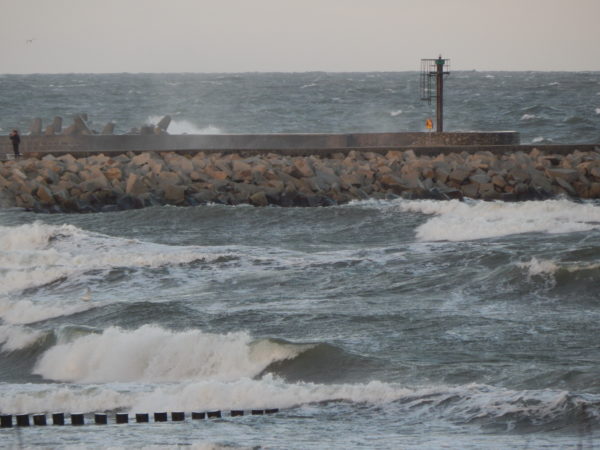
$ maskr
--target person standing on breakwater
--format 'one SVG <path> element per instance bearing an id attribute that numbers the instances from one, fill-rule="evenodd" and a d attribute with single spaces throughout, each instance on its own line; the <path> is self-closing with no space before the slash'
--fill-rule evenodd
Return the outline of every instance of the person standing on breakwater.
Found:
<path id="1" fill-rule="evenodd" d="M 20 155 L 19 151 L 20 137 L 18 130 L 14 129 L 13 130 L 10 134 L 9 137 L 12 142 L 15 158 L 18 158 Z"/>

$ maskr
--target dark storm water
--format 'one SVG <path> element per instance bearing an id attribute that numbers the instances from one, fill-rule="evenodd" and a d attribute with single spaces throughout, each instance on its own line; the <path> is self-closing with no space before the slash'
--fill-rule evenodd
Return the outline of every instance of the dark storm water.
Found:
<path id="1" fill-rule="evenodd" d="M 369 73 L 312 73 L 180 74 L 126 74 L 0 75 L 0 132 L 6 133 L 15 126 L 27 132 L 34 117 L 40 117 L 48 125 L 56 115 L 65 118 L 65 127 L 75 113 L 87 112 L 93 129 L 101 130 L 108 121 L 115 121 L 118 134 L 147 123 L 155 123 L 166 113 L 175 119 L 169 130 L 172 134 L 187 133 L 369 132 L 400 131 L 423 131 L 426 117 L 435 116 L 434 105 L 420 100 L 419 74 L 415 72 Z M 452 72 L 445 82 L 445 127 L 446 131 L 469 130 L 514 130 L 521 133 L 523 143 L 595 143 L 600 141 L 600 72 Z"/>
<path id="2" fill-rule="evenodd" d="M 164 207 L 104 214 L 40 215 L 18 210 L 0 210 L 0 409 L 2 413 L 203 411 L 217 409 L 281 408 L 276 415 L 236 417 L 200 422 L 0 430 L 0 441 L 6 446 L 88 447 L 299 448 L 429 448 L 590 447 L 597 443 L 600 406 L 600 204 L 557 199 L 540 202 L 507 203 L 414 201 L 366 201 L 328 208 Z M 413 74 L 83 75 L 3 77 L 2 89 L 8 82 L 30 87 L 34 95 L 18 102 L 22 119 L 85 110 L 98 122 L 115 118 L 124 129 L 163 112 L 176 115 L 175 125 L 199 130 L 211 126 L 225 132 L 330 131 L 377 131 L 420 127 L 424 106 L 409 95 L 419 85 Z M 541 137 L 559 142 L 598 142 L 599 74 L 456 73 L 449 91 L 460 91 L 461 82 L 478 87 L 456 112 L 459 128 L 517 129 L 526 140 Z M 504 86 L 493 111 L 480 100 L 490 86 Z M 136 104 L 117 94 L 131 91 Z M 1 128 L 14 126 L 3 114 Z M 548 97 L 552 90 L 570 95 Z M 241 83 L 247 90 L 231 90 Z"/>

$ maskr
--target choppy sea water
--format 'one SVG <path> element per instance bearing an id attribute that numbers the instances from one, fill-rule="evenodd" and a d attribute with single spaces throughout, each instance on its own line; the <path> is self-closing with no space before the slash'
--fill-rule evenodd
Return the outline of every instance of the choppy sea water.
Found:
<path id="1" fill-rule="evenodd" d="M 115 122 L 117 134 L 151 123 L 155 124 L 167 113 L 174 119 L 168 131 L 173 134 L 190 133 L 318 133 L 424 131 L 426 117 L 435 117 L 435 103 L 421 101 L 419 72 L 361 73 L 336 73 L 312 72 L 305 73 L 177 74 L 120 74 L 0 75 L 0 134 L 7 134 L 14 126 L 27 133 L 34 117 L 41 117 L 46 127 L 56 115 L 63 117 L 66 127 L 75 113 L 88 113 L 90 128 L 100 131 L 107 122 Z M 523 143 L 600 143 L 600 72 L 471 72 L 459 71 L 450 73 L 445 82 L 444 126 L 447 131 L 476 131 L 512 130 L 520 132 Z"/>
<path id="2" fill-rule="evenodd" d="M 521 203 L 395 200 L 365 201 L 327 208 L 291 208 L 212 205 L 186 208 L 162 207 L 102 214 L 41 215 L 15 209 L 0 211 L 0 414 L 81 413 L 110 412 L 110 425 L 0 429 L 0 446 L 79 448 L 514 448 L 587 448 L 599 445 L 600 413 L 600 203 L 560 199 Z M 2 130 L 27 126 L 29 119 L 86 111 L 94 124 L 115 119 L 121 132 L 167 113 L 174 116 L 174 132 L 331 132 L 419 129 L 429 107 L 418 100 L 417 74 L 313 74 L 147 75 L 37 75 L 0 77 L 4 108 L 15 113 L 0 116 Z M 600 74 L 594 73 L 462 73 L 451 74 L 447 91 L 464 93 L 448 100 L 446 125 L 456 129 L 516 129 L 524 141 L 599 142 Z M 184 422 L 114 425 L 114 412 L 147 413 L 185 410 L 188 418 Z M 280 408 L 274 415 L 229 417 L 229 410 Z M 223 410 L 223 419 L 190 421 L 190 411 Z"/>
<path id="3" fill-rule="evenodd" d="M 114 213 L 75 215 L 40 215 L 14 210 L 0 212 L 0 407 L 3 413 L 76 412 L 130 412 L 187 411 L 188 422 L 0 430 L 1 440 L 9 444 L 94 447 L 181 446 L 241 448 L 453 448 L 575 446 L 597 444 L 600 407 L 600 292 L 600 203 L 559 200 L 517 203 L 395 200 L 366 201 L 328 208 L 160 207 Z M 227 417 L 230 409 L 280 408 L 276 415 Z M 223 419 L 191 422 L 188 412 L 220 409 L 227 413 Z"/>

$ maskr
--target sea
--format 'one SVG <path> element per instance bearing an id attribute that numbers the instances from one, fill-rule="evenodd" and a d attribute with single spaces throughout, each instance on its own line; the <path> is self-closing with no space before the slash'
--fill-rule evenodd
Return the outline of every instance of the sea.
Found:
<path id="1" fill-rule="evenodd" d="M 559 198 L 542 201 L 507 202 L 410 200 L 390 197 L 384 200 L 369 199 L 331 207 L 294 208 L 209 205 L 190 207 L 164 206 L 108 213 L 44 214 L 17 209 L 0 209 L 0 414 L 47 414 L 48 426 L 0 428 L 0 448 L 372 449 L 594 448 L 600 446 L 600 201 Z M 311 73 L 169 74 L 45 74 L 0 76 L 0 134 L 17 127 L 25 134 L 35 116 L 49 124 L 53 117 L 87 113 L 91 129 L 113 121 L 119 134 L 171 115 L 171 134 L 424 131 L 426 117 L 434 115 L 434 105 L 421 100 L 419 73 Z M 457 71 L 445 79 L 445 130 L 518 130 L 523 143 L 600 143 L 600 72 L 474 72 Z M 153 412 L 185 412 L 185 421 L 154 422 Z M 192 420 L 191 412 L 221 411 L 221 418 Z M 86 426 L 72 426 L 69 415 L 83 412 Z M 65 413 L 65 426 L 52 425 L 51 413 Z M 108 425 L 94 425 L 94 413 L 108 413 Z M 115 424 L 115 413 L 128 413 L 129 424 Z M 150 413 L 150 423 L 135 423 L 136 413 Z M 278 410 L 272 414 L 252 415 L 251 410 Z"/>

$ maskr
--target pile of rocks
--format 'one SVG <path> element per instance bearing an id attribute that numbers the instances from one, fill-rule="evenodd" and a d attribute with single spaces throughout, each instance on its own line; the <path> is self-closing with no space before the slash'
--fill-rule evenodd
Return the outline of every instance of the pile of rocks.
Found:
<path id="1" fill-rule="evenodd" d="M 436 156 L 417 156 L 414 151 L 363 152 L 353 151 L 325 156 L 318 155 L 298 157 L 268 153 L 252 156 L 235 153 L 230 154 L 201 152 L 193 154 L 162 152 L 131 153 L 114 156 L 99 154 L 77 159 L 68 154 L 56 157 L 48 154 L 41 159 L 30 158 L 0 163 L 0 207 L 18 207 L 47 212 L 77 212 L 110 211 L 165 204 L 180 205 L 194 205 L 210 203 L 293 206 L 325 206 L 345 203 L 354 199 L 402 197 L 447 199 L 467 197 L 488 200 L 513 200 L 542 199 L 560 195 L 584 198 L 600 198 L 600 150 L 588 152 L 575 151 L 569 155 L 547 154 L 535 149 L 528 153 L 520 152 L 498 155 L 489 152 L 440 154 Z"/>

